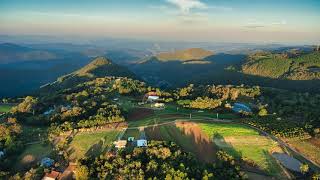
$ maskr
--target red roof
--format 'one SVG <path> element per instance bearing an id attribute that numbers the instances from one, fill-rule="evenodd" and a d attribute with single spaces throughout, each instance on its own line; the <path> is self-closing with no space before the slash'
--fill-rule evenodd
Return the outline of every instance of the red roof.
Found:
<path id="1" fill-rule="evenodd" d="M 54 171 L 49 172 L 51 173 L 46 173 L 44 177 L 49 177 L 50 178 L 57 179 L 60 174 L 60 172 Z"/>
<path id="2" fill-rule="evenodd" d="M 157 96 L 157 93 L 155 92 L 148 92 L 147 95 L 150 96 Z"/>

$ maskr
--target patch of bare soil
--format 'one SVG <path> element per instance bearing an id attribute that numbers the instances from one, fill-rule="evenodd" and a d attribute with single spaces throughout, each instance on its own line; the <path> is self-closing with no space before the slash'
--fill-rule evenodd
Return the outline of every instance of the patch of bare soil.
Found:
<path id="1" fill-rule="evenodd" d="M 21 164 L 25 165 L 32 164 L 34 161 L 35 163 L 36 158 L 34 156 L 30 155 L 27 155 L 23 157 L 21 161 Z"/>
<path id="2" fill-rule="evenodd" d="M 128 116 L 128 120 L 137 120 L 145 118 L 154 114 L 154 111 L 152 109 L 142 108 L 137 108 L 133 109 L 133 110 L 129 112 Z"/>

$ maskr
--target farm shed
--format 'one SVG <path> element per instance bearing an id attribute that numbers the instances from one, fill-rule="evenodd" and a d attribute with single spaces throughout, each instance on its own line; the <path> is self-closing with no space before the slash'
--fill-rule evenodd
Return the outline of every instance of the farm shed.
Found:
<path id="1" fill-rule="evenodd" d="M 127 141 L 125 140 L 117 140 L 119 141 L 115 141 L 114 144 L 116 148 L 120 149 L 121 148 L 125 148 L 127 143 Z"/>
<path id="2" fill-rule="evenodd" d="M 137 139 L 137 147 L 146 147 L 147 145 L 147 140 L 143 139 L 139 139 L 138 141 Z"/>

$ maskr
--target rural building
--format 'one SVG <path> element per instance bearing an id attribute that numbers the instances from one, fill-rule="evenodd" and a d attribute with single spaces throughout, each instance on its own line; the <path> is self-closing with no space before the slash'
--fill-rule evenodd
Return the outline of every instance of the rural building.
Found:
<path id="1" fill-rule="evenodd" d="M 125 148 L 127 143 L 127 141 L 125 140 L 119 140 L 117 141 L 116 141 L 112 144 L 114 144 L 116 148 L 120 149 L 121 148 Z"/>
<path id="2" fill-rule="evenodd" d="M 139 139 L 138 141 L 137 139 L 137 147 L 146 147 L 147 145 L 147 140 L 143 139 Z"/>
<path id="3" fill-rule="evenodd" d="M 148 96 L 147 101 L 152 102 L 157 101 L 159 98 L 159 96 Z"/>
<path id="4" fill-rule="evenodd" d="M 243 112 L 250 113 L 252 112 L 251 108 L 250 108 L 246 105 L 242 103 L 234 103 L 233 108 L 232 106 L 232 110 L 239 113 Z"/>
<path id="5" fill-rule="evenodd" d="M 146 99 L 146 101 L 150 102 L 154 102 L 159 100 L 159 97 L 156 92 L 149 92 L 146 94 L 145 95 L 144 99 Z"/>
<path id="6" fill-rule="evenodd" d="M 46 157 L 42 159 L 40 163 L 42 165 L 40 166 L 49 167 L 53 166 L 54 162 L 54 160 L 47 157 Z"/>
<path id="7" fill-rule="evenodd" d="M 56 171 L 51 171 L 50 173 L 46 173 L 44 177 L 43 176 L 42 180 L 57 180 L 59 177 L 61 173 Z"/>
<path id="8" fill-rule="evenodd" d="M 165 107 L 165 104 L 163 103 L 155 103 L 153 106 L 157 108 L 161 108 Z"/>

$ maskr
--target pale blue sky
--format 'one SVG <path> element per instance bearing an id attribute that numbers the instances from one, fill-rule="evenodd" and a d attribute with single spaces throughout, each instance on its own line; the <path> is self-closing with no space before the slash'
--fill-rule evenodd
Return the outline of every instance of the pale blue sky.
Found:
<path id="1" fill-rule="evenodd" d="M 272 42 L 309 44 L 320 43 L 320 0 L 314 0 L 201 0 L 53 0 L 0 0 L 0 34 L 27 35 L 43 35 L 97 37 L 113 37 L 151 39 L 201 41 L 224 42 L 253 42 L 268 43 Z"/>

